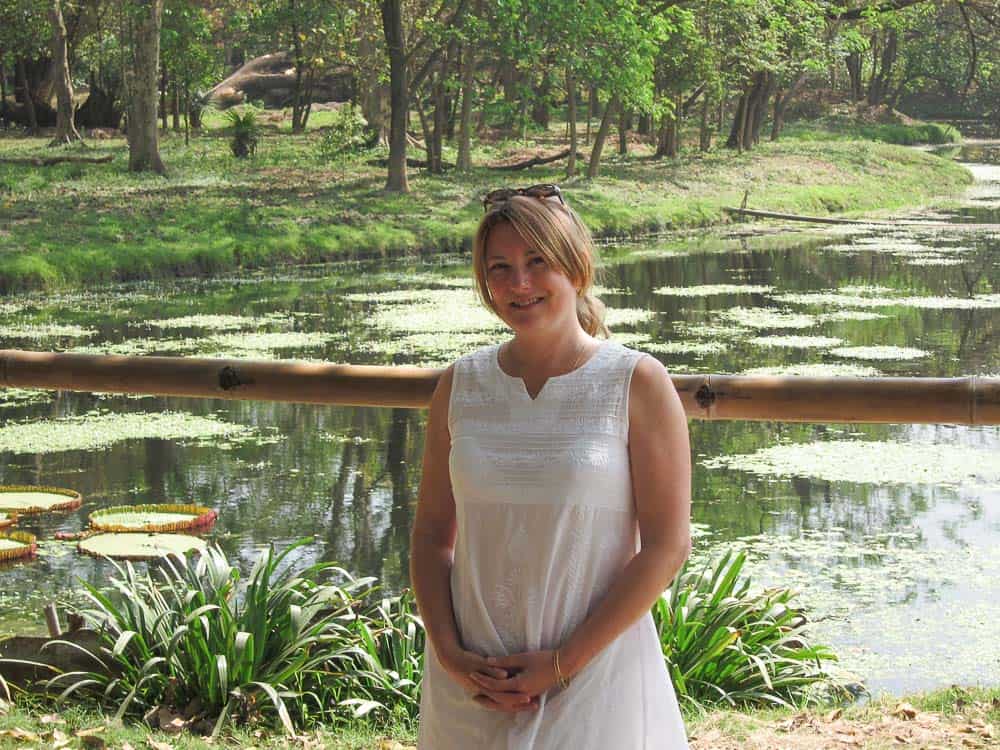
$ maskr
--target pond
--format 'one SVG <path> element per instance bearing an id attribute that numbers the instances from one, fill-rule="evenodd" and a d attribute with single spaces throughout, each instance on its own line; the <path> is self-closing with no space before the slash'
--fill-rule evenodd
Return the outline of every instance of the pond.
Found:
<path id="1" fill-rule="evenodd" d="M 760 585 L 794 585 L 811 614 L 813 636 L 834 646 L 844 669 L 876 691 L 902 692 L 960 683 L 996 682 L 1000 660 L 1000 432 L 997 427 L 693 422 L 695 558 L 705 560 L 731 544 L 751 550 L 750 571 Z M 263 547 L 314 535 L 300 562 L 333 559 L 352 571 L 379 576 L 392 590 L 407 584 L 408 534 L 416 498 L 425 415 L 418 410 L 351 408 L 0 389 L 0 483 L 65 486 L 84 493 L 80 511 L 22 518 L 21 526 L 41 538 L 39 559 L 0 568 L 0 634 L 42 630 L 41 605 L 68 596 L 79 578 L 101 586 L 107 580 L 108 564 L 76 554 L 73 543 L 54 541 L 55 532 L 81 529 L 89 512 L 108 505 L 179 501 L 210 505 L 221 514 L 212 536 L 231 556 L 246 563 Z M 957 376 L 1000 374 L 1000 232 L 983 228 L 913 227 L 764 228 L 747 224 L 719 232 L 602 247 L 605 271 L 600 288 L 615 339 L 658 356 L 672 372 Z M 138 284 L 0 301 L 0 348 L 441 365 L 504 334 L 474 300 L 468 256 L 447 255 L 278 269 L 273 273 L 168 284 Z M 908 217 L 977 225 L 1000 223 L 1000 142 L 967 144 L 957 156 L 972 168 L 977 182 L 955 205 Z"/>

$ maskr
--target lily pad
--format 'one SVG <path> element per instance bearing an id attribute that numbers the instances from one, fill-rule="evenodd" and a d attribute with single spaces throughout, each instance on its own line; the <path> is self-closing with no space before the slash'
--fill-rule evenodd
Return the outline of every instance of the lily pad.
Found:
<path id="1" fill-rule="evenodd" d="M 0 529 L 14 525 L 17 520 L 17 514 L 12 511 L 4 511 L 0 510 Z"/>
<path id="2" fill-rule="evenodd" d="M 750 339 L 750 343 L 758 346 L 767 347 L 808 348 L 829 348 L 843 343 L 843 339 L 823 336 L 765 336 Z"/>
<path id="3" fill-rule="evenodd" d="M 674 354 L 688 354 L 698 356 L 721 353 L 727 351 L 728 347 L 725 343 L 712 341 L 704 342 L 679 341 L 671 342 L 640 342 L 636 348 L 651 353 Z"/>
<path id="4" fill-rule="evenodd" d="M 218 516 L 217 512 L 209 508 L 190 504 L 143 504 L 132 506 L 116 506 L 102 509 L 91 513 L 89 520 L 91 528 L 101 531 L 114 532 L 173 532 L 204 528 L 212 525 Z"/>
<path id="5" fill-rule="evenodd" d="M 12 511 L 16 513 L 30 514 L 62 510 L 69 510 L 77 508 L 82 504 L 82 496 L 77 492 L 70 489 L 36 486 L 12 485 L 14 486 L 0 486 L 0 511 Z"/>
<path id="6" fill-rule="evenodd" d="M 30 533 L 19 531 L 0 533 L 0 563 L 34 556 L 37 552 L 37 544 L 36 537 Z"/>
<path id="7" fill-rule="evenodd" d="M 817 321 L 815 317 L 811 315 L 783 310 L 764 308 L 756 308 L 734 307 L 719 313 L 719 317 L 737 325 L 758 329 L 777 329 L 788 328 L 792 329 L 807 328 L 816 325 Z"/>
<path id="8" fill-rule="evenodd" d="M 79 551 L 93 556 L 124 560 L 148 560 L 172 554 L 182 555 L 189 551 L 200 552 L 207 548 L 207 542 L 197 537 L 180 534 L 156 533 L 127 533 L 103 533 L 92 536 L 79 542 L 78 547 Z"/>
<path id="9" fill-rule="evenodd" d="M 881 375 L 880 371 L 869 366 L 851 364 L 831 363 L 801 363 L 778 366 L 763 366 L 744 370 L 741 374 L 745 375 L 790 376 L 823 377 L 873 377 Z"/>

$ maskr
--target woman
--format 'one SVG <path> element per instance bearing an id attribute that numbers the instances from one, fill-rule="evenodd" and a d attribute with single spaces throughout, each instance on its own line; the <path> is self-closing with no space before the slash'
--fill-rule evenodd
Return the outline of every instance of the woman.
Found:
<path id="1" fill-rule="evenodd" d="M 514 334 L 510 340 L 461 358 L 443 374 L 432 398 L 417 511 L 411 546 L 411 577 L 429 640 L 421 698 L 420 750 L 681 749 L 688 745 L 649 610 L 679 569 L 689 552 L 690 460 L 685 413 L 670 380 L 659 361 L 597 336 L 607 336 L 601 303 L 591 296 L 595 260 L 590 234 L 553 185 L 490 192 L 475 239 L 473 261 L 479 296 Z"/>

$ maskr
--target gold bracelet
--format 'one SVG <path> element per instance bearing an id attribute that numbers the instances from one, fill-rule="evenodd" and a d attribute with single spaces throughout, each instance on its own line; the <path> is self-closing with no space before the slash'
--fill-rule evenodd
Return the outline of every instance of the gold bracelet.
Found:
<path id="1" fill-rule="evenodd" d="M 558 684 L 560 688 L 565 689 L 569 687 L 569 679 L 564 676 L 561 670 L 559 662 L 559 651 L 557 648 L 553 653 L 553 662 Z"/>

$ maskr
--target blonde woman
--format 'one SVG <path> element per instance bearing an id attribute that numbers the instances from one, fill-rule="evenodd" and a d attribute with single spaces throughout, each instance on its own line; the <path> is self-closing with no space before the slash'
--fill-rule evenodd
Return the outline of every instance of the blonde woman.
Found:
<path id="1" fill-rule="evenodd" d="M 442 375 L 431 402 L 419 499 L 411 546 L 411 578 L 429 641 L 421 696 L 420 750 L 622 750 L 687 748 L 686 736 L 649 610 L 689 555 L 690 461 L 686 416 L 670 380 L 659 361 L 608 340 L 601 303 L 592 295 L 595 261 L 591 235 L 553 184 L 492 191 L 484 200 L 485 214 L 474 238 L 473 263 L 479 296 L 511 330 L 511 339 L 460 358 Z"/>

